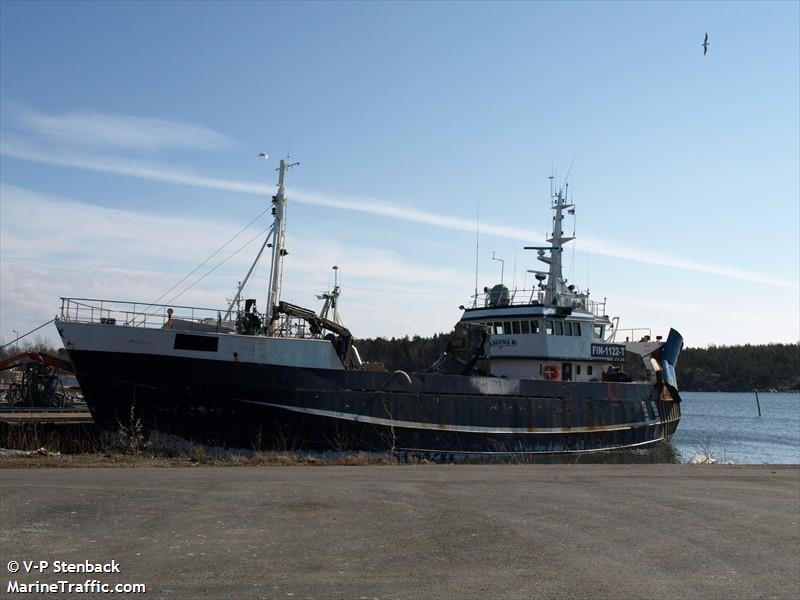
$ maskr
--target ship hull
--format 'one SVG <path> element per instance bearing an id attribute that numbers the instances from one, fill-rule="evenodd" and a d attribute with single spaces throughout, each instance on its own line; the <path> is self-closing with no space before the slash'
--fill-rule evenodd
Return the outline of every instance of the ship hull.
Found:
<path id="1" fill-rule="evenodd" d="M 264 364 L 141 353 L 80 350 L 73 346 L 69 351 L 84 395 L 98 427 L 112 433 L 129 424 L 131 412 L 148 429 L 205 443 L 252 449 L 284 449 L 392 451 L 465 454 L 590 452 L 654 444 L 672 437 L 680 418 L 680 402 L 665 395 L 661 386 L 645 383 L 548 381 L 394 372 L 374 372 Z"/>

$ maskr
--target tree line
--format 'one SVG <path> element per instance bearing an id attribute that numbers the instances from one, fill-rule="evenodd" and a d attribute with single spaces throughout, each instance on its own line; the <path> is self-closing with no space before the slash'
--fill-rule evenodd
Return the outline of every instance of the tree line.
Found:
<path id="1" fill-rule="evenodd" d="M 682 389 L 697 391 L 742 391 L 775 389 L 782 391 L 800 391 L 800 346 L 796 344 L 777 344 L 755 345 L 748 344 L 735 346 L 711 346 L 705 349 L 688 348 L 684 350 L 680 357 L 677 369 L 678 382 Z"/>
<path id="2" fill-rule="evenodd" d="M 742 391 L 761 390 L 800 391 L 800 346 L 796 344 L 773 344 L 755 345 L 748 344 L 733 346 L 711 346 L 707 348 L 685 348 L 680 356 L 677 367 L 677 377 L 680 388 L 689 391 Z M 450 336 L 450 333 L 439 333 L 430 337 L 372 338 L 358 339 L 355 343 L 364 361 L 382 362 L 387 369 L 413 371 L 424 369 L 432 365 L 444 349 Z M 56 355 L 63 354 L 63 350 L 57 350 L 39 337 L 35 342 L 21 344 L 20 351 L 44 351 Z M 635 378 L 641 378 L 645 374 L 639 358 L 629 354 L 624 369 Z M 14 354 L 18 351 L 13 345 L 0 350 L 0 358 Z"/>
<path id="3" fill-rule="evenodd" d="M 685 348 L 680 356 L 677 367 L 677 379 L 681 389 L 691 391 L 740 391 L 763 390 L 800 391 L 800 347 L 796 344 L 776 344 L 754 345 L 747 344 L 735 346 L 711 346 L 707 348 Z M 431 365 L 445 348 L 449 334 L 440 333 L 431 337 L 373 338 L 360 339 L 355 342 L 363 359 L 367 361 L 383 363 L 387 369 L 411 371 L 423 369 Z M 625 370 L 637 378 L 645 375 L 640 358 L 629 354 Z"/>

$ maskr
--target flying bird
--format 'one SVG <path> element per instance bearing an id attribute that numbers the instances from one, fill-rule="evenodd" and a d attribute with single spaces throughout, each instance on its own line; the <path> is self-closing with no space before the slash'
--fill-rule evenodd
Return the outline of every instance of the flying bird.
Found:
<path id="1" fill-rule="evenodd" d="M 262 152 L 258 154 L 258 157 L 266 159 L 268 159 L 268 154 L 264 152 Z"/>
<path id="2" fill-rule="evenodd" d="M 704 41 L 702 45 L 704 49 L 704 57 L 707 53 L 709 44 L 708 39 L 709 37 L 707 32 L 706 31 Z"/>

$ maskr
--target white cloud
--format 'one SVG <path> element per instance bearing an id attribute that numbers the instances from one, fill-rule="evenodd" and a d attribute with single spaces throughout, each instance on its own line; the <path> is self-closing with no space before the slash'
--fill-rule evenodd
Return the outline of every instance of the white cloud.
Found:
<path id="1" fill-rule="evenodd" d="M 104 208 L 0 183 L 0 257 L 0 323 L 2 338 L 10 340 L 12 328 L 24 332 L 50 319 L 59 311 L 59 297 L 109 298 L 134 302 L 151 302 L 185 275 L 189 270 L 237 233 L 236 226 L 187 218 L 177 218 Z M 340 272 L 344 290 L 341 307 L 348 326 L 357 336 L 429 334 L 448 329 L 458 318 L 457 300 L 467 276 L 450 269 L 413 264 L 390 250 L 363 246 L 342 246 L 336 241 L 289 235 L 288 246 L 293 249 L 286 262 L 284 296 L 287 300 L 318 309 L 317 294 L 329 288 L 328 278 L 332 264 L 343 265 Z M 264 228 L 258 222 L 161 302 L 223 309 L 257 252 L 257 241 L 177 300 L 167 302 L 175 294 Z M 249 287 L 248 296 L 264 298 L 267 264 L 261 265 Z M 53 344 L 58 341 L 53 327 L 46 329 Z M 414 281 L 418 287 L 401 286 L 402 281 Z M 435 286 L 439 293 L 424 293 Z"/>
<path id="2" fill-rule="evenodd" d="M 94 112 L 76 112 L 57 115 L 49 115 L 29 110 L 16 111 L 16 120 L 25 128 L 54 142 L 70 145 L 148 151 L 171 149 L 204 150 L 233 146 L 233 140 L 223 134 L 197 124 L 147 117 Z"/>
<path id="3" fill-rule="evenodd" d="M 45 152 L 18 139 L 7 136 L 0 142 L 0 153 L 13 158 L 141 178 L 146 180 L 259 195 L 272 195 L 275 187 L 259 183 L 206 177 L 187 170 L 143 161 L 135 161 L 118 157 L 86 154 Z M 638 248 L 627 247 L 619 242 L 581 237 L 581 249 L 587 252 L 649 264 L 693 271 L 794 290 L 800 289 L 799 283 L 767 275 L 676 257 Z M 369 198 L 350 198 L 329 196 L 292 189 L 290 195 L 292 201 L 301 203 L 365 213 L 471 233 L 475 231 L 475 223 L 469 220 L 393 204 Z M 481 233 L 530 243 L 539 243 L 531 239 L 529 230 L 481 222 Z"/>
<path id="4" fill-rule="evenodd" d="M 23 333 L 52 318 L 58 312 L 61 295 L 151 302 L 238 231 L 237 226 L 191 218 L 179 218 L 103 208 L 4 184 L 0 188 L 0 334 L 8 342 L 13 328 Z M 316 237 L 290 234 L 286 244 L 292 250 L 286 261 L 284 297 L 291 302 L 317 309 L 321 304 L 314 296 L 330 287 L 331 266 L 337 263 L 344 292 L 340 306 L 345 322 L 358 337 L 426 335 L 449 329 L 461 317 L 457 306 L 465 300 L 473 275 L 445 266 L 414 263 L 395 251 Z M 706 343 L 794 341 L 799 327 L 790 294 L 773 294 L 769 309 L 755 317 L 697 301 L 696 297 L 665 299 L 627 289 L 614 300 L 614 314 L 624 315 L 622 327 L 647 325 L 660 335 L 675 325 L 692 347 Z M 253 244 L 171 304 L 223 308 L 255 255 L 257 243 Z M 259 222 L 182 285 L 178 291 L 263 228 Z M 268 268 L 266 261 L 256 272 L 246 296 L 264 299 Z M 743 306 L 758 302 L 758 288 L 754 286 L 740 299 Z M 54 344 L 58 342 L 54 327 L 45 330 Z"/>
<path id="5" fill-rule="evenodd" d="M 35 162 L 127 176 L 158 182 L 185 185 L 202 188 L 262 195 L 270 195 L 274 193 L 274 186 L 259 183 L 245 182 L 205 177 L 188 171 L 175 168 L 165 168 L 161 165 L 150 162 L 115 156 L 61 151 L 56 149 L 46 150 L 13 135 L 5 135 L 0 141 L 0 154 L 13 158 Z"/>
<path id="6" fill-rule="evenodd" d="M 89 258 L 93 267 L 108 265 L 140 266 L 144 260 L 153 263 L 184 263 L 206 255 L 233 235 L 232 227 L 217 223 L 155 215 L 149 215 L 123 209 L 119 210 L 90 205 L 37 192 L 0 182 L 3 216 L 3 261 L 21 261 L 45 258 L 61 262 Z M 237 247 L 234 242 L 229 251 Z"/>

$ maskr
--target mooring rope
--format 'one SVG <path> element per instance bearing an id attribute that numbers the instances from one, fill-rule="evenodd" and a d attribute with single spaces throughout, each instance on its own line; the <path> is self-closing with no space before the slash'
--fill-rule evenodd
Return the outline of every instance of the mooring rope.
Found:
<path id="1" fill-rule="evenodd" d="M 55 318 L 50 320 L 37 327 L 22 335 L 18 337 L 14 340 L 1 346 L 0 345 L 0 349 L 6 348 L 6 347 L 16 343 L 23 338 L 53 322 L 54 322 Z"/>

